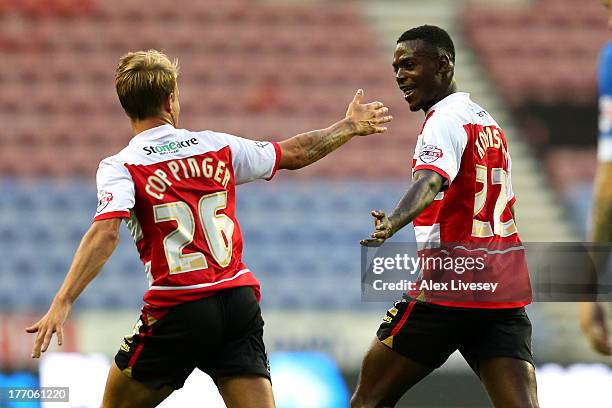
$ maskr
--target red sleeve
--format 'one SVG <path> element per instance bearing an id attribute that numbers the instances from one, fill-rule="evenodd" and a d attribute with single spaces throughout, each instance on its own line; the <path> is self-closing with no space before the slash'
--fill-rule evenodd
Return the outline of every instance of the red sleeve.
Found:
<path id="1" fill-rule="evenodd" d="M 448 174 L 443 170 L 436 166 L 432 165 L 419 165 L 415 167 L 413 171 L 415 172 L 419 170 L 431 170 L 435 172 L 445 179 L 447 185 L 450 185 L 450 178 Z"/>
<path id="2" fill-rule="evenodd" d="M 130 212 L 128 211 L 111 211 L 113 212 L 109 212 L 98 215 L 99 216 L 94 217 L 93 222 L 102 220 L 106 219 L 119 218 L 130 218 Z"/>
<path id="3" fill-rule="evenodd" d="M 275 150 L 276 156 L 274 167 L 271 176 L 265 179 L 268 181 L 272 179 L 276 173 L 281 160 L 282 155 L 281 151 L 280 146 L 277 142 L 271 142 L 273 145 Z"/>

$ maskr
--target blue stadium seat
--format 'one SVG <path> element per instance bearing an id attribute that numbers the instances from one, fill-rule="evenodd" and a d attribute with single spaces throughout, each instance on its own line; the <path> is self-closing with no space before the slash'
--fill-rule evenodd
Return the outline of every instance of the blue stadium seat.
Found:
<path id="1" fill-rule="evenodd" d="M 267 262 L 262 264 L 255 269 L 254 267 L 250 267 L 258 277 L 262 276 L 278 278 L 288 271 L 278 262 Z M 254 263 L 258 264 L 257 262 Z"/>
<path id="2" fill-rule="evenodd" d="M 125 307 L 136 306 L 130 303 L 126 299 L 121 293 L 115 292 L 109 292 L 107 291 L 101 296 L 97 299 L 101 302 L 98 306 L 106 309 L 116 309 L 121 307 Z"/>
<path id="3" fill-rule="evenodd" d="M 3 293 L 0 293 L 0 309 L 7 312 L 14 310 L 15 310 L 14 301 L 11 295 L 4 290 Z"/>
<path id="4" fill-rule="evenodd" d="M 53 243 L 53 233 L 46 226 L 42 225 L 29 225 L 25 237 L 28 240 L 36 247 L 45 247 Z"/>
<path id="5" fill-rule="evenodd" d="M 42 312 L 48 309 L 55 293 L 55 287 L 53 291 L 43 289 L 33 290 L 22 290 L 15 295 L 12 300 L 13 310 L 38 312 Z"/>
<path id="6" fill-rule="evenodd" d="M 360 268 L 360 248 L 358 242 L 370 232 L 372 222 L 368 212 L 374 207 L 390 210 L 405 188 L 405 184 L 383 184 L 319 181 L 304 183 L 255 183 L 242 186 L 238 189 L 237 211 L 244 235 L 244 262 L 259 278 L 263 287 L 262 307 L 271 308 L 368 308 L 372 304 L 362 304 L 359 291 Z M 78 182 L 59 185 L 48 182 L 24 186 L 0 182 L 9 192 L 0 196 L 0 207 L 7 210 L 0 213 L 0 274 L 3 283 L 0 287 L 0 305 L 34 309 L 46 307 L 67 272 L 75 250 L 91 222 L 95 193 L 90 184 Z M 126 228 L 122 227 L 119 246 L 100 275 L 84 293 L 78 303 L 79 308 L 117 307 L 122 308 L 140 307 L 147 284 L 133 241 Z M 397 240 L 410 240 L 411 232 L 405 232 Z M 344 288 L 340 294 L 337 288 Z"/>
<path id="7" fill-rule="evenodd" d="M 276 240 L 282 243 L 292 243 L 297 246 L 303 240 L 304 234 L 297 229 L 286 229 L 278 232 L 275 236 Z"/>
<path id="8" fill-rule="evenodd" d="M 244 242 L 256 242 L 265 241 L 266 237 L 266 233 L 264 231 L 255 229 L 247 228 L 242 228 Z"/>
<path id="9" fill-rule="evenodd" d="M 337 296 L 326 294 L 322 294 L 317 297 L 315 305 L 310 307 L 318 309 L 330 309 L 328 308 L 334 309 L 340 306 L 344 306 L 346 305 L 341 296 L 341 294 L 335 295 Z"/>
<path id="10" fill-rule="evenodd" d="M 0 247 L 0 251 L 8 250 L 8 246 L 13 246 L 17 243 L 19 235 L 19 227 L 15 224 L 5 224 L 3 223 L 0 227 L 0 243 L 2 244 Z"/>
<path id="11" fill-rule="evenodd" d="M 14 199 L 13 204 L 16 208 L 23 212 L 28 213 L 32 213 L 37 207 L 37 198 L 35 194 L 24 194 L 23 192 L 19 192 Z"/>
<path id="12" fill-rule="evenodd" d="M 80 242 L 88 228 L 89 228 L 89 224 L 84 224 L 84 223 L 80 225 L 70 225 L 68 230 L 67 231 L 66 239 L 70 242 Z"/>

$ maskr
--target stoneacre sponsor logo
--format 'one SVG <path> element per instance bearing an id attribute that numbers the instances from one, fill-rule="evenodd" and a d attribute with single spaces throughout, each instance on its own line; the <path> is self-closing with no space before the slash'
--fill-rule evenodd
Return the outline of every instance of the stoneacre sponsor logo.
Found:
<path id="1" fill-rule="evenodd" d="M 190 138 L 192 139 L 181 141 L 169 141 L 161 144 L 155 145 L 146 146 L 142 149 L 147 153 L 147 156 L 153 154 L 162 154 L 176 153 L 181 149 L 193 146 L 198 144 L 197 138 Z"/>

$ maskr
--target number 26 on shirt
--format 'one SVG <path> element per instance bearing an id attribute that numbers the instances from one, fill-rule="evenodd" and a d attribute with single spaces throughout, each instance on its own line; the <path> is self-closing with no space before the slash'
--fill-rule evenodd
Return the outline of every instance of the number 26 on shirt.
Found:
<path id="1" fill-rule="evenodd" d="M 203 253 L 195 252 L 184 254 L 183 249 L 193 242 L 196 226 L 193 213 L 189 206 L 183 201 L 171 202 L 153 206 L 154 218 L 156 223 L 176 221 L 178 227 L 166 236 L 163 241 L 165 254 L 170 274 L 178 274 L 208 268 L 208 263 Z M 226 215 L 218 212 L 226 208 L 227 202 L 227 191 L 219 192 L 205 195 L 199 200 L 197 213 L 211 254 L 215 261 L 222 267 L 229 265 L 232 255 L 232 237 L 234 229 L 234 222 Z"/>

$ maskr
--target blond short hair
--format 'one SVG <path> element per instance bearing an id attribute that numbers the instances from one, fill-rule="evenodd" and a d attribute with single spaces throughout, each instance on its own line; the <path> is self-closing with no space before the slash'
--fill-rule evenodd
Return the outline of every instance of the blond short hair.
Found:
<path id="1" fill-rule="evenodd" d="M 175 58 L 173 62 L 163 53 L 156 50 L 129 52 L 121 58 L 116 70 L 115 86 L 120 102 L 127 115 L 133 120 L 138 120 L 158 116 L 160 113 L 165 99 L 175 90 L 178 76 L 178 62 Z"/>

